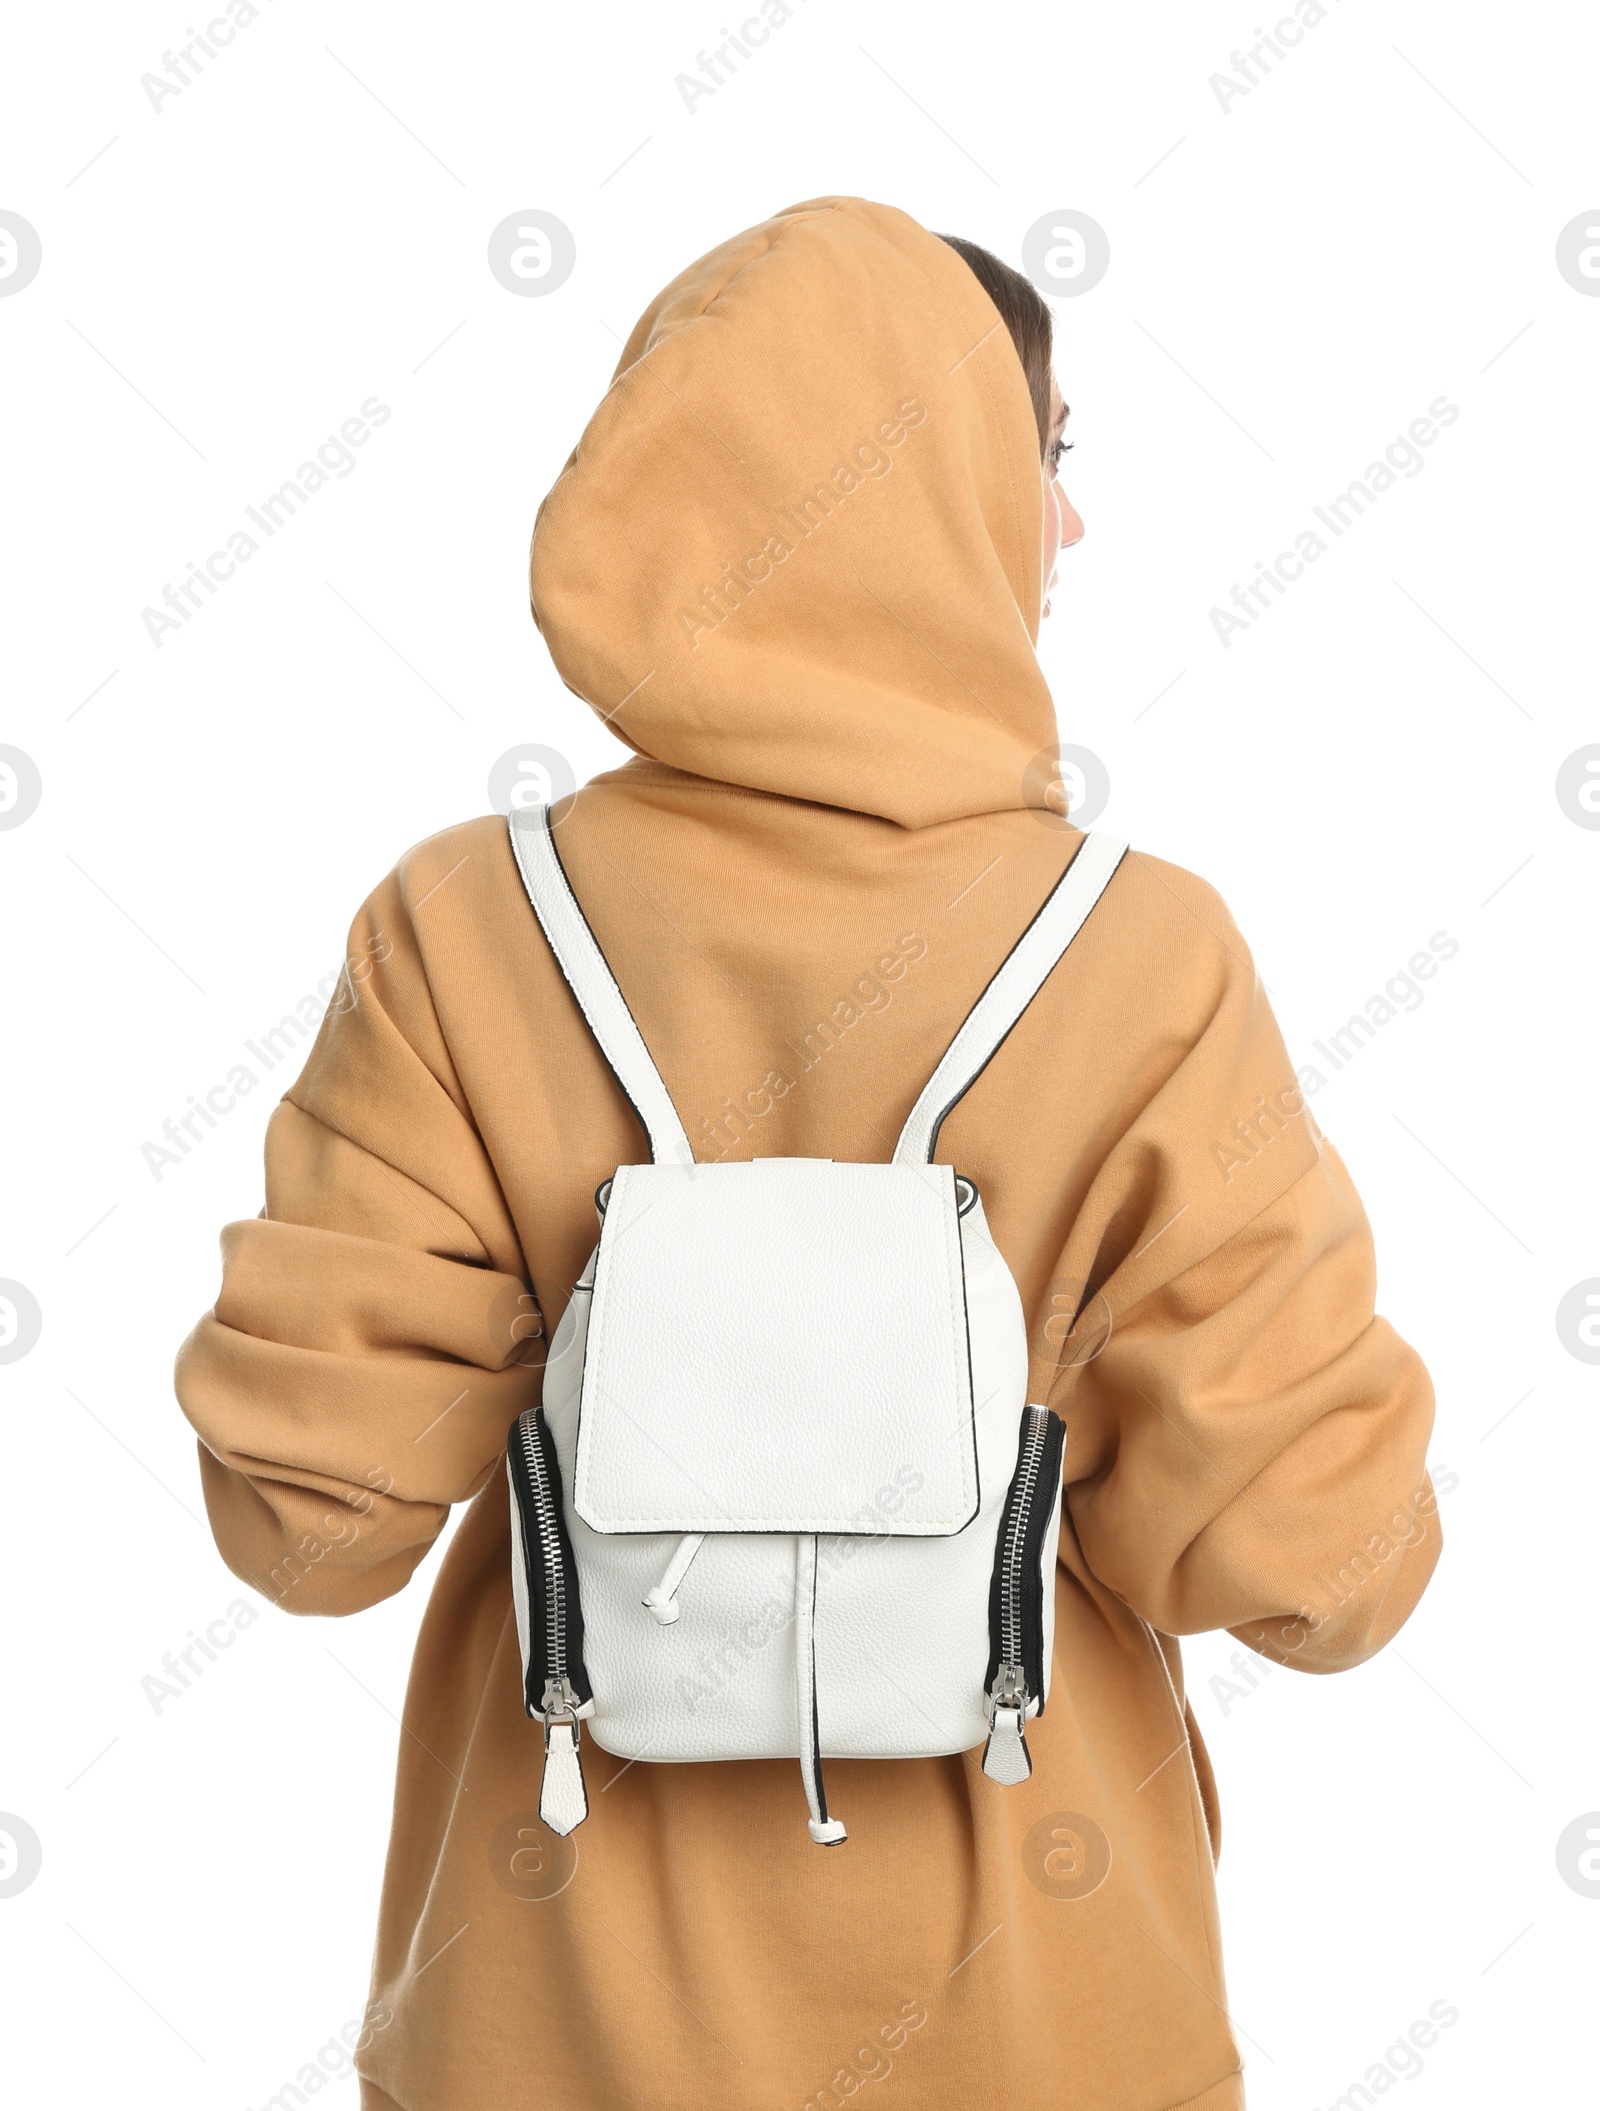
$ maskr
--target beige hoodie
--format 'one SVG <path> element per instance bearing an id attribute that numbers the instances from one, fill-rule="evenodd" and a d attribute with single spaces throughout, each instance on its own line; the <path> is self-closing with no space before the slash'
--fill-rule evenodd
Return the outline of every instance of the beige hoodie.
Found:
<path id="1" fill-rule="evenodd" d="M 538 1730 L 522 1716 L 502 1450 L 594 1237 L 594 1188 L 645 1142 L 553 963 L 521 889 L 501 818 L 480 818 L 411 849 L 354 918 L 348 979 L 268 1131 L 265 1210 L 224 1230 L 222 1291 L 181 1350 L 177 1372 L 217 1540 L 232 1569 L 292 1612 L 347 1614 L 401 1589 L 456 1503 L 469 1503 L 425 1611 L 407 1703 L 372 1989 L 394 2019 L 361 2054 L 364 2111 L 511 2111 L 514 2106 L 832 2108 L 892 2072 L 901 2106 L 1229 2111 L 1243 2100 L 1217 1941 L 1215 1795 L 1174 1636 L 1223 1627 L 1279 1663 L 1322 1672 L 1360 1662 L 1399 1628 L 1438 1558 L 1438 1524 L 1423 1462 L 1433 1405 L 1426 1372 L 1374 1309 L 1373 1241 L 1345 1168 L 1309 1115 L 1243 939 L 1205 883 L 1136 849 L 1017 1029 L 943 1128 L 938 1156 L 974 1179 L 1029 1312 L 1034 1391 L 1066 1419 L 1052 1700 L 1031 1734 L 1032 1780 L 1003 1790 L 963 1758 L 828 1763 L 850 1842 L 822 1854 L 806 1838 L 793 1764 L 627 1765 L 589 1747 L 591 1820 L 562 1842 L 537 1822 Z M 701 1158 L 796 1154 L 879 1161 L 961 1020 L 1082 841 L 1047 808 L 1054 709 L 1037 660 L 1041 483 L 1031 402 L 1007 333 L 964 263 L 902 212 L 834 197 L 796 207 L 713 251 L 651 303 L 536 526 L 533 609 L 563 677 L 638 753 L 571 801 L 557 832 L 561 855 Z"/>

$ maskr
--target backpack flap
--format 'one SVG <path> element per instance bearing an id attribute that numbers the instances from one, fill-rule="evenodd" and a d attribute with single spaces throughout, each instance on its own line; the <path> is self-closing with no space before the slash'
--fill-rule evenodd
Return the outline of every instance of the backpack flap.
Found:
<path id="1" fill-rule="evenodd" d="M 617 1171 L 605 1210 L 585 1353 L 572 1499 L 576 1514 L 597 1533 L 720 1532 L 947 1536 L 961 1531 L 979 1508 L 976 1439 L 957 1190 L 952 1169 L 943 1165 L 846 1164 L 814 1159 L 766 1159 L 720 1165 L 645 1164 Z"/>

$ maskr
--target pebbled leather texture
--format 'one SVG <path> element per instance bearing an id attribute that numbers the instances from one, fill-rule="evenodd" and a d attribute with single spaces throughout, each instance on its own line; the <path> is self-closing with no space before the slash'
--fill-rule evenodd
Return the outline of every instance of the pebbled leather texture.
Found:
<path id="1" fill-rule="evenodd" d="M 967 1310 L 954 1178 L 951 1168 L 769 1159 L 715 1166 L 625 1166 L 615 1175 L 598 1250 L 571 1495 L 576 1515 L 599 1532 L 755 1532 L 950 1535 L 972 1520 L 978 1498 Z"/>
<path id="2" fill-rule="evenodd" d="M 819 1732 L 823 1758 L 928 1756 L 972 1750 L 988 1735 L 983 1680 L 989 1654 L 988 1591 L 999 1522 L 1015 1465 L 1027 1366 L 1024 1318 L 1015 1282 L 990 1237 L 980 1200 L 959 1221 L 972 1371 L 972 1413 L 980 1501 L 971 1523 L 947 1536 L 899 1536 L 893 1479 L 884 1485 L 874 1533 L 820 1536 L 815 1637 Z M 583 1602 L 586 1664 L 595 1699 L 588 1732 L 609 1753 L 663 1761 L 798 1757 L 800 1749 L 794 1662 L 795 1534 L 711 1530 L 678 1588 L 678 1621 L 661 1625 L 643 1604 L 679 1546 L 678 1532 L 595 1532 L 568 1494 L 567 1509 Z M 542 1395 L 566 1491 L 573 1490 L 580 1417 L 592 1297 L 581 1291 L 572 1298 L 552 1343 Z M 931 1420 L 907 1431 L 918 1462 L 950 1437 L 950 1423 Z M 816 1325 L 801 1284 L 793 1299 Z M 1047 1557 L 1053 1565 L 1057 1535 L 1048 1532 Z"/>
<path id="3" fill-rule="evenodd" d="M 512 1551 L 512 1585 L 513 1605 L 524 1677 L 525 1705 L 528 1669 L 533 1642 L 529 1585 L 522 1541 L 522 1521 L 515 1487 L 514 1472 L 508 1449 L 506 1472 L 509 1492 Z"/>

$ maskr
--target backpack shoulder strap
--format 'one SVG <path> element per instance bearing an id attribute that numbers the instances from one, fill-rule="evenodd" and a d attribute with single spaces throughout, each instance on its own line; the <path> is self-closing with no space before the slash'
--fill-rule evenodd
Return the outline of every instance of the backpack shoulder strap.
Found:
<path id="1" fill-rule="evenodd" d="M 1099 833 L 1088 834 L 1067 870 L 974 1005 L 913 1108 L 894 1150 L 894 1163 L 931 1163 L 942 1122 L 987 1066 L 1089 916 L 1128 849 L 1126 841 Z"/>
<path id="2" fill-rule="evenodd" d="M 693 1153 L 686 1132 L 628 1006 L 568 880 L 556 850 L 546 806 L 514 808 L 509 816 L 512 847 L 529 899 L 552 952 L 602 1054 L 645 1129 L 653 1162 L 693 1163 Z"/>

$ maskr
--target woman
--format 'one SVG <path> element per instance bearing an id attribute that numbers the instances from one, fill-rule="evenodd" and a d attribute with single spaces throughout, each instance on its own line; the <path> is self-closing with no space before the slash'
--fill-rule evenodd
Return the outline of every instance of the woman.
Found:
<path id="1" fill-rule="evenodd" d="M 1219 898 L 1194 876 L 1135 851 L 998 1055 L 944 1125 L 938 1156 L 975 1180 L 1030 1317 L 1031 1393 L 1066 1419 L 1051 1706 L 1029 1731 L 1033 1778 L 1001 1789 L 964 1757 L 829 1763 L 829 1789 L 852 1816 L 848 1845 L 819 1854 L 797 1822 L 793 1763 L 629 1765 L 587 1747 L 591 1815 L 574 1840 L 538 1824 L 538 1732 L 523 1719 L 502 1453 L 593 1240 L 595 1186 L 644 1145 L 530 913 L 499 816 L 452 827 L 408 852 L 355 917 L 349 985 L 268 1129 L 266 1210 L 226 1229 L 223 1289 L 178 1361 L 214 1530 L 230 1567 L 292 1612 L 351 1613 L 401 1589 L 457 1502 L 470 1502 L 427 1605 L 408 1697 L 361 2083 L 364 2111 L 506 2111 L 509 2106 L 831 2106 L 893 2071 L 901 2104 L 1226 2109 L 1244 2101 L 1217 1944 L 1215 1795 L 1173 1636 L 1224 1627 L 1277 1664 L 1330 1672 L 1369 1656 L 1412 1610 L 1439 1551 L 1424 1458 L 1432 1394 L 1418 1359 L 1373 1312 L 1373 1242 L 1343 1164 L 1314 1126 L 1244 944 Z M 1082 532 L 1058 479 L 1066 411 L 1050 372 L 1050 313 L 1017 273 L 878 204 L 825 197 L 723 243 L 652 301 L 536 525 L 530 574 L 534 615 L 563 678 L 636 753 L 557 811 L 561 859 L 701 1158 L 882 1158 L 951 1036 L 1083 841 L 1057 810 L 1054 707 L 1033 648 L 1059 552 Z"/>

